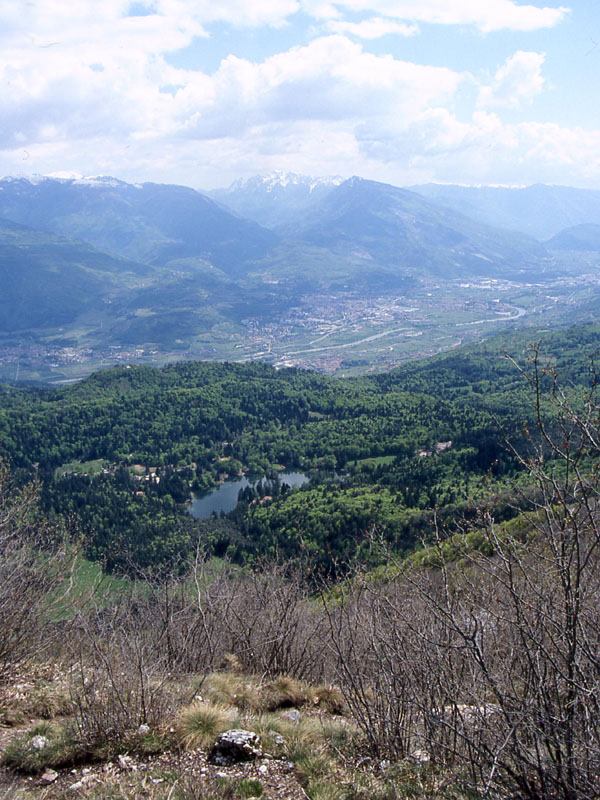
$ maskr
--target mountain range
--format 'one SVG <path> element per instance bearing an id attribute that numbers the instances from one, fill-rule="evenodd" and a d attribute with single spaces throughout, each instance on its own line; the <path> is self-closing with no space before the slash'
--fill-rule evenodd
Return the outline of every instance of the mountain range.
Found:
<path id="1" fill-rule="evenodd" d="M 0 217 L 25 225 L 83 241 L 110 254 L 147 264 L 164 266 L 172 262 L 192 258 L 207 262 L 227 273 L 235 273 L 243 261 L 262 257 L 276 241 L 275 235 L 249 220 L 243 219 L 220 207 L 204 195 L 188 187 L 147 183 L 135 186 L 110 177 L 88 180 L 43 179 L 38 181 L 6 179 L 0 182 Z"/>
<path id="2" fill-rule="evenodd" d="M 95 309 L 102 300 L 108 300 L 111 294 L 142 283 L 150 279 L 153 271 L 140 264 L 112 256 L 98 250 L 85 243 L 21 225 L 7 220 L 0 220 L 0 277 L 2 288 L 0 295 L 0 331 L 11 332 L 33 328 L 51 328 L 67 324 L 79 315 Z"/>
<path id="3" fill-rule="evenodd" d="M 318 179 L 279 174 L 233 184 L 230 188 L 205 194 L 188 187 L 150 183 L 131 184 L 112 178 L 6 178 L 0 181 L 0 271 L 4 286 L 0 302 L 0 331 L 13 335 L 71 337 L 71 341 L 184 347 L 191 337 L 213 336 L 217 330 L 240 331 L 242 320 L 252 318 L 264 323 L 296 305 L 307 293 L 343 292 L 367 295 L 414 291 L 428 282 L 479 279 L 534 281 L 562 272 L 565 252 L 600 251 L 600 192 L 556 187 L 530 187 L 527 191 L 424 186 L 409 190 L 355 177 Z M 549 241 L 539 241 L 540 231 Z"/>
<path id="4" fill-rule="evenodd" d="M 542 241 L 550 239 L 565 228 L 587 223 L 597 224 L 600 220 L 600 191 L 563 186 L 543 185 L 538 184 L 524 187 L 504 187 L 486 186 L 478 187 L 436 184 L 427 184 L 410 188 L 431 201 L 444 205 L 485 224 L 526 233 Z"/>
<path id="5" fill-rule="evenodd" d="M 247 180 L 239 179 L 227 188 L 218 189 L 207 192 L 210 197 L 241 216 L 254 221 L 267 228 L 284 231 L 294 228 L 299 218 L 328 194 L 331 189 L 343 183 L 343 179 L 339 177 L 322 177 L 316 178 L 295 173 L 276 172 L 265 176 L 256 176 Z"/>
<path id="6" fill-rule="evenodd" d="M 419 276 L 424 273 L 444 278 L 466 277 L 475 275 L 511 277 L 528 271 L 539 272 L 548 256 L 544 247 L 532 238 L 519 233 L 505 232 L 477 222 L 457 212 L 432 203 L 412 191 L 358 178 L 352 178 L 333 188 L 301 221 L 296 236 L 301 241 L 342 253 L 346 260 L 357 259 L 362 261 L 364 270 L 369 263 L 396 273 Z"/>

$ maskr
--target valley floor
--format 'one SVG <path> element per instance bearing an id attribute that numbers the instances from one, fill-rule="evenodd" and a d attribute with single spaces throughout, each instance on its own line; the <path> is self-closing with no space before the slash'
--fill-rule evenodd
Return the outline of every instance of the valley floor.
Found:
<path id="1" fill-rule="evenodd" d="M 427 357 L 517 326 L 557 325 L 564 315 L 574 313 L 600 282 L 594 274 L 576 274 L 542 278 L 536 284 L 492 279 L 473 281 L 424 281 L 420 289 L 407 295 L 366 296 L 350 292 L 304 296 L 269 320 L 249 317 L 238 324 L 218 324 L 204 333 L 169 342 L 143 342 L 127 345 L 111 340 L 101 319 L 78 321 L 73 327 L 39 335 L 0 338 L 0 380 L 12 383 L 31 380 L 62 384 L 77 380 L 98 369 L 117 364 L 145 364 L 158 366 L 183 360 L 267 361 L 277 367 L 294 366 L 342 376 L 348 376 L 389 370 L 411 359 Z"/>

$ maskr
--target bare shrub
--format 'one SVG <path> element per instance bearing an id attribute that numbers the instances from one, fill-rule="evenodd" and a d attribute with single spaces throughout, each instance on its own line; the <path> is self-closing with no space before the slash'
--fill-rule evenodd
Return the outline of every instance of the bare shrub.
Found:
<path id="1" fill-rule="evenodd" d="M 323 636 L 327 633 L 322 612 L 311 598 L 309 586 L 299 571 L 276 565 L 240 572 L 226 566 L 217 570 L 207 565 L 200 554 L 185 574 L 146 584 L 149 590 L 145 598 L 138 598 L 135 612 L 153 640 L 156 655 L 171 670 L 181 672 L 205 672 L 223 665 L 226 657 L 243 671 L 272 677 L 283 674 L 300 679 L 323 680 L 326 672 Z"/>
<path id="2" fill-rule="evenodd" d="M 71 672 L 71 692 L 76 709 L 76 720 L 81 738 L 87 742 L 105 743 L 109 750 L 133 735 L 144 724 L 157 731 L 173 715 L 178 702 L 190 702 L 201 689 L 196 681 L 187 698 L 171 693 L 171 676 L 184 673 L 202 677 L 222 664 L 225 653 L 243 671 L 263 676 L 247 698 L 242 677 L 230 688 L 238 707 L 276 707 L 294 705 L 305 700 L 307 695 L 292 677 L 281 677 L 281 673 L 323 675 L 322 644 L 314 634 L 325 630 L 322 612 L 314 605 L 300 576 L 274 566 L 263 572 L 238 574 L 227 567 L 212 570 L 199 555 L 189 572 L 179 575 L 165 575 L 131 584 L 131 590 L 115 596 L 109 608 L 104 600 L 96 605 L 90 602 L 76 611 L 68 641 L 74 665 Z"/>
<path id="3" fill-rule="evenodd" d="M 400 619 L 385 593 L 357 575 L 345 588 L 335 604 L 325 603 L 331 629 L 331 645 L 337 656 L 337 673 L 348 708 L 367 739 L 373 752 L 402 758 L 410 752 L 413 737 L 415 709 L 413 692 L 418 689 L 412 679 L 411 664 L 414 654 L 414 647 L 410 647 L 405 637 L 412 635 L 410 627 L 399 624 Z"/>
<path id="4" fill-rule="evenodd" d="M 544 396 L 541 385 L 549 376 L 541 374 L 534 357 L 533 387 L 538 421 L 527 455 L 517 454 L 537 490 L 521 530 L 510 526 L 498 527 L 489 513 L 480 522 L 487 546 L 477 551 L 455 548 L 460 559 L 448 564 L 441 534 L 430 547 L 429 569 L 396 565 L 397 579 L 378 582 L 356 576 L 338 604 L 328 603 L 327 610 L 339 677 L 349 706 L 376 753 L 430 761 L 452 771 L 469 787 L 492 797 L 521 797 L 533 800 L 591 800 L 600 794 L 600 531 L 598 499 L 600 442 L 598 406 L 593 396 L 567 398 L 550 376 L 550 392 Z"/>
<path id="5" fill-rule="evenodd" d="M 208 564 L 203 553 L 198 551 L 193 563 L 186 569 L 160 576 L 142 576 L 144 591 L 137 596 L 135 606 L 136 623 L 145 629 L 148 646 L 152 648 L 154 660 L 161 662 L 168 671 L 183 673 L 197 673 L 211 671 L 227 650 L 227 644 L 223 641 L 224 631 L 222 619 L 223 605 L 231 592 L 229 585 L 231 577 L 227 568 L 214 568 Z"/>
<path id="6" fill-rule="evenodd" d="M 0 682 L 9 678 L 13 668 L 22 660 L 45 651 L 54 636 L 51 624 L 63 609 L 69 585 L 69 576 L 74 558 L 72 549 L 66 550 L 60 532 L 48 524 L 39 512 L 37 487 L 32 483 L 20 489 L 13 484 L 7 464 L 0 461 Z"/>
<path id="7" fill-rule="evenodd" d="M 125 741 L 140 732 L 140 726 L 148 726 L 146 733 L 158 734 L 172 714 L 173 706 L 166 688 L 167 671 L 155 648 L 154 631 L 138 618 L 136 607 L 138 602 L 134 589 L 130 595 L 122 596 L 113 608 L 94 608 L 79 612 L 71 639 L 75 662 L 70 672 L 71 693 L 75 708 L 75 720 L 81 739 L 89 745 L 116 749 Z"/>
<path id="8" fill-rule="evenodd" d="M 221 623 L 227 635 L 227 651 L 235 655 L 247 671 L 272 676 L 285 674 L 295 678 L 316 681 L 325 680 L 327 671 L 326 650 L 323 644 L 326 629 L 321 609 L 311 600 L 309 585 L 300 572 L 281 566 L 271 566 L 261 569 L 256 569 L 228 583 L 228 595 L 221 598 Z"/>

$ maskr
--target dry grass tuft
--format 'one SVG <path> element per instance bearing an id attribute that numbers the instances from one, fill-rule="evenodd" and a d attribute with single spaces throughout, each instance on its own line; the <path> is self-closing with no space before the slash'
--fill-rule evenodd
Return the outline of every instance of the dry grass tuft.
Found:
<path id="1" fill-rule="evenodd" d="M 345 790 L 333 781 L 318 781 L 311 786 L 310 796 L 311 800 L 347 800 L 347 795 Z"/>
<path id="2" fill-rule="evenodd" d="M 230 673 L 214 673 L 206 678 L 203 687 L 203 696 L 211 702 L 236 708 L 244 712 L 256 712 L 260 710 L 261 704 L 259 688 L 256 681 L 246 676 Z"/>
<path id="3" fill-rule="evenodd" d="M 218 736 L 225 731 L 236 726 L 237 717 L 227 706 L 209 702 L 198 702 L 185 709 L 179 716 L 175 725 L 176 736 L 181 745 L 187 749 L 205 748 L 212 745 Z"/>
<path id="4" fill-rule="evenodd" d="M 260 697 L 262 710 L 267 711 L 275 711 L 279 709 L 292 708 L 296 708 L 301 706 L 307 702 L 309 695 L 304 685 L 300 682 L 288 676 L 282 675 L 269 682 L 260 687 Z"/>
<path id="5" fill-rule="evenodd" d="M 310 689 L 310 696 L 312 703 L 320 709 L 331 714 L 344 714 L 347 709 L 341 690 L 337 687 L 330 685 L 322 685 Z"/>
<path id="6" fill-rule="evenodd" d="M 231 653 L 225 654 L 221 663 L 219 667 L 222 670 L 228 671 L 236 673 L 242 673 L 244 669 L 240 660 L 235 654 Z"/>

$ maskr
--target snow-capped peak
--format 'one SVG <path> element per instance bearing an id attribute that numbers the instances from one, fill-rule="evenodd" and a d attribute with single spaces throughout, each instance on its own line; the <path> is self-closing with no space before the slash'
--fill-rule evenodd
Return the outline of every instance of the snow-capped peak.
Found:
<path id="1" fill-rule="evenodd" d="M 79 173 L 67 171 L 54 171 L 56 172 L 49 173 L 45 175 L 33 176 L 31 182 L 40 182 L 46 179 L 53 179 L 63 181 L 79 181 L 84 180 L 84 177 Z"/>
<path id="2" fill-rule="evenodd" d="M 125 182 L 110 176 L 85 176 L 75 173 L 53 173 L 47 177 L 51 177 L 69 181 L 77 185 L 83 185 L 109 187 L 114 187 L 126 185 Z"/>
<path id="3" fill-rule="evenodd" d="M 269 174 L 257 176 L 245 179 L 239 179 L 233 182 L 229 188 L 229 191 L 238 191 L 241 189 L 260 189 L 271 192 L 291 186 L 305 187 L 311 193 L 316 187 L 332 187 L 338 185 L 343 182 L 344 178 L 337 176 L 332 176 L 316 177 L 303 175 L 296 173 L 277 170 Z"/>
<path id="4" fill-rule="evenodd" d="M 3 182 L 20 181 L 26 181 L 32 185 L 38 185 L 50 181 L 80 185 L 107 187 L 127 186 L 125 182 L 109 176 L 84 176 L 79 173 L 67 171 L 55 171 L 55 172 L 44 174 L 32 174 L 24 176 L 7 176 L 1 179 Z"/>

